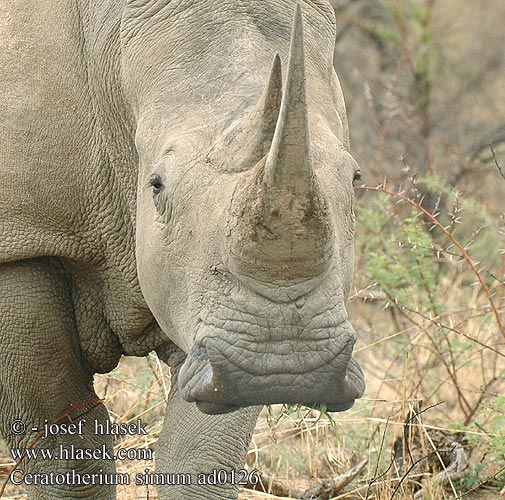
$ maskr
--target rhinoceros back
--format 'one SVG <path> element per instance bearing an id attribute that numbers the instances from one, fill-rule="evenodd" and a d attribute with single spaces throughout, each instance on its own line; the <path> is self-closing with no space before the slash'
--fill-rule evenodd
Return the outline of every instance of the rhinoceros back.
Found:
<path id="1" fill-rule="evenodd" d="M 76 11 L 76 2 L 66 0 L 55 2 L 47 0 L 11 0 L 0 5 L 0 262 L 49 255 L 67 255 L 71 257 L 84 250 L 79 244 L 87 210 L 87 187 L 90 175 L 88 171 L 92 115 L 87 94 L 86 70 L 81 48 L 80 20 Z"/>

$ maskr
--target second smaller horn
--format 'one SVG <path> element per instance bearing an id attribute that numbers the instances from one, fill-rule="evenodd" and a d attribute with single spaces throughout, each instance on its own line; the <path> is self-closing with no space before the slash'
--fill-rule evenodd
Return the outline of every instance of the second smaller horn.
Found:
<path id="1" fill-rule="evenodd" d="M 211 161 L 224 169 L 229 169 L 238 172 L 248 169 L 262 159 L 270 149 L 280 109 L 282 94 L 282 77 L 280 56 L 276 53 L 268 82 L 258 102 L 239 122 L 231 125 L 220 140 L 215 144 L 210 155 Z"/>

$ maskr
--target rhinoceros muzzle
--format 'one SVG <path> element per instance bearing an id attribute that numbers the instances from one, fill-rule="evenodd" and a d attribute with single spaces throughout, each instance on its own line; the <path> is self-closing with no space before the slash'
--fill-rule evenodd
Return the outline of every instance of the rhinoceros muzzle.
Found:
<path id="1" fill-rule="evenodd" d="M 325 405 L 328 411 L 344 411 L 352 406 L 355 399 L 360 397 L 364 390 L 363 376 L 360 367 L 351 357 L 354 340 L 354 333 L 349 323 L 345 322 L 329 332 L 326 339 L 296 339 L 256 342 L 243 338 L 231 344 L 228 339 L 216 336 L 205 337 L 200 344 L 194 347 L 188 356 L 179 373 L 178 384 L 183 398 L 190 402 L 196 402 L 201 411 L 211 414 L 225 413 L 246 406 L 282 403 L 293 404 L 298 403 L 310 406 Z"/>

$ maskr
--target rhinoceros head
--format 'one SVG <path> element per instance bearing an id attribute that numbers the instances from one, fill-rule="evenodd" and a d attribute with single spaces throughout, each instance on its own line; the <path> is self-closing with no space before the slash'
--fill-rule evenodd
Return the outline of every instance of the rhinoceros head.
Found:
<path id="1" fill-rule="evenodd" d="M 139 278 L 144 297 L 164 332 L 188 354 L 177 379 L 182 396 L 207 413 L 221 413 L 241 406 L 279 403 L 326 404 L 329 411 L 347 410 L 364 391 L 362 372 L 351 356 L 355 338 L 344 304 L 352 282 L 354 233 L 353 180 L 359 168 L 347 151 L 347 133 L 340 89 L 331 65 L 331 51 L 323 52 L 324 64 L 314 56 L 321 47 L 332 47 L 333 24 L 322 15 L 318 21 L 327 29 L 310 28 L 304 41 L 301 7 L 298 3 L 289 41 L 289 24 L 278 22 L 269 41 L 265 33 L 252 39 L 262 47 L 249 47 L 249 56 L 224 54 L 220 63 L 217 51 L 207 48 L 209 71 L 191 73 L 191 60 L 199 53 L 187 51 L 184 59 L 174 58 L 173 68 L 166 62 L 148 91 L 137 99 L 137 146 L 140 162 L 137 209 L 137 258 Z M 209 31 L 208 48 L 216 43 Z"/>

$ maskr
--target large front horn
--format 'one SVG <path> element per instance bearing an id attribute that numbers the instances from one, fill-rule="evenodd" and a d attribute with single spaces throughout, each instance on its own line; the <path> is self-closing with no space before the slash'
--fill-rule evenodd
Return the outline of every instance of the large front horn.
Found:
<path id="1" fill-rule="evenodd" d="M 300 4 L 298 3 L 296 9 L 290 49 L 286 84 L 272 145 L 268 155 L 265 170 L 265 181 L 273 188 L 281 189 L 290 195 L 294 194 L 307 195 L 310 189 L 314 175 L 311 162 L 306 86 L 303 33 L 303 24 Z M 292 189 L 287 189 L 288 185 Z"/>
<path id="2" fill-rule="evenodd" d="M 287 74 L 279 113 L 270 149 L 267 155 L 239 184 L 233 198 L 228 235 L 228 248 L 234 270 L 263 282 L 286 282 L 298 281 L 318 276 L 327 268 L 332 251 L 333 235 L 327 207 L 312 166 L 307 103 L 302 14 L 300 4 L 297 4 L 292 32 Z"/>

